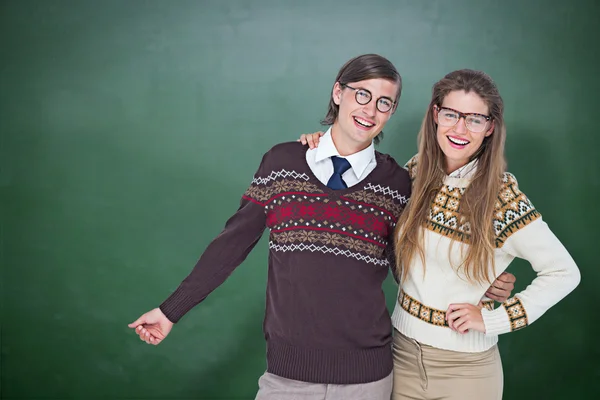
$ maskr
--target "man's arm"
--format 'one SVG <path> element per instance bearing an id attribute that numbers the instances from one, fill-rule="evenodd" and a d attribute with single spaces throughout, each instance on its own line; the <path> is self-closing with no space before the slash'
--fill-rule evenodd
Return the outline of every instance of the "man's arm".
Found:
<path id="1" fill-rule="evenodd" d="M 203 300 L 214 290 L 223 283 L 236 267 L 241 264 L 260 239 L 266 226 L 266 221 L 264 207 L 242 197 L 239 209 L 227 222 L 223 230 L 208 246 L 191 272 L 178 287 L 159 307 L 171 322 L 175 323 L 192 308 Z"/>
<path id="2" fill-rule="evenodd" d="M 229 218 L 221 232 L 207 247 L 193 269 L 174 292 L 158 307 L 144 314 L 128 326 L 135 329 L 140 338 L 150 344 L 159 344 L 169 333 L 173 324 L 179 321 L 186 313 L 203 300 L 214 290 L 223 283 L 236 267 L 241 264 L 260 239 L 266 227 L 266 216 L 264 204 L 248 195 L 255 184 L 254 179 L 252 184 L 241 199 L 239 208 L 234 215 Z M 266 162 L 267 155 L 265 155 L 255 176 L 266 176 Z"/>
<path id="3" fill-rule="evenodd" d="M 499 302 L 505 302 L 509 297 L 510 299 L 511 294 L 514 289 L 514 284 L 516 281 L 516 277 L 512 274 L 508 272 L 503 272 L 492 284 L 488 289 L 485 294 L 488 298 L 495 300 Z"/>
<path id="4" fill-rule="evenodd" d="M 397 270 L 397 265 L 395 251 L 394 240 L 394 236 L 395 235 L 391 234 L 388 240 L 388 244 L 385 250 L 385 256 L 389 263 L 390 272 L 391 272 L 397 284 L 400 284 L 400 277 Z"/>

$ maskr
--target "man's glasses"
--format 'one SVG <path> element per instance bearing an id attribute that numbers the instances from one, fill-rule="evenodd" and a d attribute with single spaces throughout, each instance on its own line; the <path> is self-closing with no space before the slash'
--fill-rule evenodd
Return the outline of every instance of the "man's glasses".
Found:
<path id="1" fill-rule="evenodd" d="M 472 132 L 476 133 L 480 133 L 486 130 L 491 117 L 482 114 L 474 113 L 465 113 L 446 107 L 438 107 L 436 104 L 435 108 L 438 112 L 438 121 L 439 125 L 447 127 L 452 127 L 456 125 L 461 118 L 464 118 L 467 129 Z"/>
<path id="2" fill-rule="evenodd" d="M 372 96 L 371 92 L 365 89 L 360 89 L 352 87 L 346 84 L 341 84 L 341 86 L 348 88 L 355 91 L 355 98 L 357 103 L 361 105 L 366 105 L 372 100 Z M 376 102 L 376 106 L 379 111 L 383 113 L 389 112 L 393 107 L 395 103 L 393 100 L 387 97 L 379 97 Z"/>

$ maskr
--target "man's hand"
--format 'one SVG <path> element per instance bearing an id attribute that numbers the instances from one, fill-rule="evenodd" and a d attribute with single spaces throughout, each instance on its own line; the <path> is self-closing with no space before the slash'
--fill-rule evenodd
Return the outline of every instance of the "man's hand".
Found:
<path id="1" fill-rule="evenodd" d="M 511 293 L 514 289 L 514 284 L 516 281 L 516 277 L 512 274 L 507 272 L 503 272 L 492 284 L 488 289 L 485 294 L 489 298 L 502 303 L 510 297 Z"/>
<path id="2" fill-rule="evenodd" d="M 171 330 L 173 326 L 173 324 L 163 313 L 159 308 L 155 308 L 139 317 L 136 321 L 127 326 L 134 329 L 139 338 L 149 344 L 158 345 L 164 340 Z"/>
<path id="3" fill-rule="evenodd" d="M 446 318 L 449 326 L 452 330 L 463 334 L 472 329 L 473 330 L 485 333 L 485 327 L 481 313 L 482 305 L 476 306 L 466 303 L 461 303 L 459 304 L 450 304 L 446 313 Z"/>
<path id="4" fill-rule="evenodd" d="M 302 134 L 298 140 L 296 140 L 300 142 L 304 145 L 308 144 L 310 149 L 313 149 L 317 147 L 321 136 L 322 136 L 326 133 L 320 131 L 309 134 Z"/>

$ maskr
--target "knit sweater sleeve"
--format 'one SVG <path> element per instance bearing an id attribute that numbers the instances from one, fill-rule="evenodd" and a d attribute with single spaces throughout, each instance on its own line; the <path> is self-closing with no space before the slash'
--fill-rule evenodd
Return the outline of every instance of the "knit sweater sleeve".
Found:
<path id="1" fill-rule="evenodd" d="M 241 264 L 260 239 L 266 227 L 266 215 L 263 204 L 253 195 L 258 177 L 269 175 L 268 168 L 268 152 L 263 158 L 258 170 L 250 186 L 241 199 L 239 207 L 235 213 L 228 219 L 222 231 L 207 247 L 190 273 L 173 293 L 161 304 L 160 308 L 170 321 L 177 322 L 191 309 L 206 298 L 210 293 L 223 283 L 236 267 Z"/>
<path id="2" fill-rule="evenodd" d="M 493 311 L 481 309 L 487 335 L 497 335 L 522 329 L 537 320 L 549 309 L 574 290 L 580 281 L 580 272 L 571 255 L 551 230 L 524 194 L 520 192 L 515 177 L 507 173 L 500 198 L 502 205 L 498 208 L 495 223 L 498 236 L 498 245 L 505 253 L 527 260 L 538 275 L 525 290 L 516 294 Z"/>
<path id="3" fill-rule="evenodd" d="M 395 253 L 395 236 L 392 234 L 386 247 L 385 252 L 386 259 L 388 260 L 390 271 L 395 280 L 397 284 L 400 284 L 400 277 L 398 273 L 397 266 L 397 259 Z"/>

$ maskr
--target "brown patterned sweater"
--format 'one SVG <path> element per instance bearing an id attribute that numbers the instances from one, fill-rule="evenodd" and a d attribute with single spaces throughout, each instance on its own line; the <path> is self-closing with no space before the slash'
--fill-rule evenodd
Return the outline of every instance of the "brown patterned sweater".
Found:
<path id="1" fill-rule="evenodd" d="M 277 145 L 265 154 L 250 186 L 243 196 L 238 210 L 227 222 L 225 228 L 209 245 L 190 274 L 160 308 L 171 321 L 175 322 L 219 286 L 246 257 L 259 240 L 265 228 L 270 230 L 267 292 L 264 331 L 267 347 L 268 371 L 282 377 L 308 382 L 335 384 L 366 383 L 384 378 L 392 371 L 391 339 L 392 327 L 382 288 L 393 257 L 390 243 L 397 218 L 409 199 L 411 186 L 408 173 L 389 156 L 376 152 L 377 167 L 359 184 L 343 190 L 330 190 L 313 175 L 305 159 L 306 147 L 296 142 Z"/>

